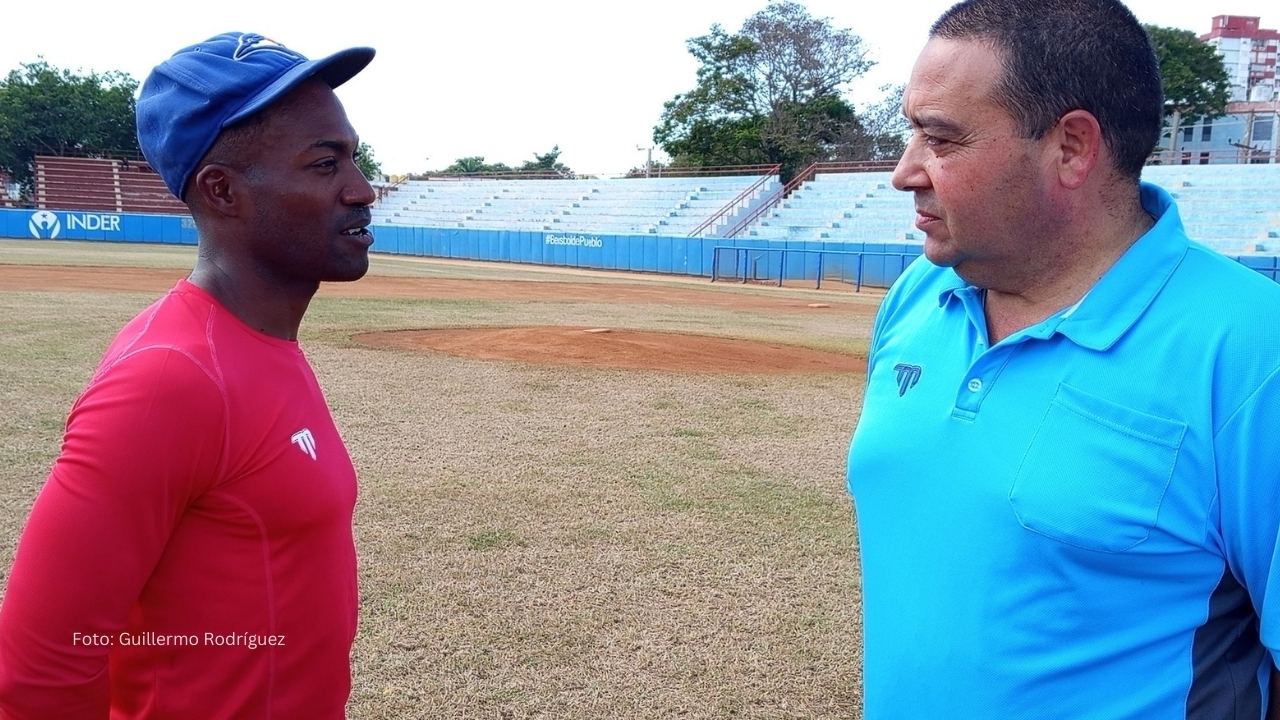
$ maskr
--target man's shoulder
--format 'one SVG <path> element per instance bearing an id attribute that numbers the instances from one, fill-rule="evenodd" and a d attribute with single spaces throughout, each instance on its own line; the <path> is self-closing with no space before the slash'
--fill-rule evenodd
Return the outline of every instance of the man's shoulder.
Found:
<path id="1" fill-rule="evenodd" d="M 1177 327 L 1228 368 L 1222 374 L 1232 386 L 1248 391 L 1280 368 L 1280 284 L 1234 259 L 1193 242 L 1155 304 L 1157 309 L 1152 318 L 1165 333 Z"/>
<path id="2" fill-rule="evenodd" d="M 1280 284 L 1252 268 L 1202 245 L 1192 242 L 1169 287 L 1182 302 L 1195 303 L 1202 310 L 1208 310 L 1224 324 L 1255 321 L 1273 323 L 1280 314 Z"/>
<path id="3" fill-rule="evenodd" d="M 157 373 L 162 376 L 185 375 L 189 366 L 212 378 L 216 366 L 208 337 L 209 309 L 207 304 L 175 288 L 142 311 L 122 327 L 107 348 L 97 372 L 97 377 L 112 372 Z"/>

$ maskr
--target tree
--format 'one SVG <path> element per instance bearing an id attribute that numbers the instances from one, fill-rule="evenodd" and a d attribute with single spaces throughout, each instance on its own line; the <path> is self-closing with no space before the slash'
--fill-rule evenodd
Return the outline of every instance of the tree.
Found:
<path id="1" fill-rule="evenodd" d="M 140 153 L 136 138 L 134 97 L 138 82 L 126 74 L 115 71 L 82 75 L 59 69 L 40 59 L 33 63 L 21 65 L 0 82 L 0 167 L 8 171 L 17 182 L 29 189 L 34 170 L 34 158 L 37 154 L 102 156 L 111 155 L 136 155 Z"/>
<path id="2" fill-rule="evenodd" d="M 381 177 L 383 173 L 380 163 L 376 161 L 372 147 L 367 143 L 361 142 L 357 149 L 355 157 L 355 162 L 363 174 L 367 179 L 372 181 Z"/>
<path id="3" fill-rule="evenodd" d="M 507 172 L 512 171 L 510 167 L 502 163 L 491 164 L 486 164 L 484 156 L 468 156 L 456 160 L 449 166 L 444 169 L 443 173 L 470 173 L 493 172 Z"/>
<path id="4" fill-rule="evenodd" d="M 858 117 L 861 133 L 849 143 L 853 157 L 871 160 L 897 160 L 905 150 L 908 137 L 911 131 L 910 125 L 902 113 L 902 106 L 905 84 L 880 86 L 879 90 L 884 94 L 881 100 L 869 106 Z"/>
<path id="5" fill-rule="evenodd" d="M 533 161 L 527 161 L 518 169 L 522 171 L 534 171 L 555 172 L 563 176 L 573 177 L 572 171 L 566 166 L 558 161 L 561 152 L 557 144 L 548 153 L 540 155 L 535 152 Z"/>
<path id="6" fill-rule="evenodd" d="M 1222 116 L 1230 97 L 1230 81 L 1221 57 L 1212 47 L 1200 41 L 1192 31 L 1146 24 L 1144 27 L 1152 41 L 1161 71 L 1165 101 L 1165 119 L 1171 126 L 1171 149 L 1176 149 L 1179 124 L 1194 123 L 1202 117 L 1213 118 Z"/>
<path id="7" fill-rule="evenodd" d="M 849 143 L 861 137 L 857 115 L 852 105 L 842 97 L 849 83 L 872 66 L 861 38 L 850 30 L 834 28 L 828 18 L 815 18 L 797 1 L 774 2 L 747 20 L 739 33 L 729 34 L 715 24 L 708 34 L 688 40 L 687 48 L 699 63 L 696 88 L 667 102 L 652 138 L 679 165 L 706 166 L 781 162 L 786 177 L 813 160 L 845 159 L 853 150 Z"/>
<path id="8" fill-rule="evenodd" d="M 544 154 L 534 153 L 534 160 L 525 162 L 518 168 L 513 168 L 503 163 L 487 164 L 483 156 L 470 156 L 457 159 L 442 172 L 447 173 L 500 173 L 523 172 L 554 172 L 564 176 L 572 177 L 574 173 L 570 169 L 558 160 L 561 152 L 557 144 L 548 152 Z"/>

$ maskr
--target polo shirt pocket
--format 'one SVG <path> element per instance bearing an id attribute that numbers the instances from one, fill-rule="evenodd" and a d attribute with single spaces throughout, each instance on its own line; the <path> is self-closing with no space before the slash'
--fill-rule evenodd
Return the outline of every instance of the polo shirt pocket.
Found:
<path id="1" fill-rule="evenodd" d="M 1145 413 L 1087 393 L 1064 383 L 1057 391 L 1018 468 L 1009 497 L 1015 515 L 1023 528 L 1073 546 L 1104 552 L 1123 552 L 1146 540 L 1155 524 L 1187 428 L 1185 423 Z"/>

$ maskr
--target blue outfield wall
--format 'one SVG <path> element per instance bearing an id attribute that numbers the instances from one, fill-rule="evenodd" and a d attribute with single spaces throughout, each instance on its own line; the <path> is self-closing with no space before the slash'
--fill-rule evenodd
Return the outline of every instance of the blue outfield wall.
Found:
<path id="1" fill-rule="evenodd" d="M 198 241 L 194 223 L 189 216 L 119 213 L 96 211 L 57 211 L 0 209 L 0 237 L 15 238 L 71 240 L 193 245 Z"/>
<path id="2" fill-rule="evenodd" d="M 678 236 L 597 234 L 593 233 L 475 229 L 444 229 L 383 225 L 374 227 L 375 240 L 372 250 L 381 253 L 573 267 L 711 277 L 717 248 L 734 247 L 760 250 L 751 259 L 759 278 L 777 280 L 785 271 L 785 280 L 816 279 L 819 262 L 814 252 L 828 250 L 883 253 L 890 254 L 864 258 L 862 271 L 865 285 L 887 286 L 921 250 L 919 245 L 846 243 L 823 241 L 772 241 L 753 239 L 697 238 Z M 856 275 L 853 257 L 824 257 L 823 276 Z M 786 254 L 786 261 L 781 250 L 802 250 L 806 253 Z"/>
<path id="3" fill-rule="evenodd" d="M 772 241 L 756 239 L 694 238 L 673 236 L 596 234 L 589 233 L 418 227 L 375 225 L 373 251 L 393 254 L 711 277 L 717 248 L 746 248 L 738 262 L 751 262 L 750 274 L 762 280 L 805 280 L 817 278 L 820 262 L 823 278 L 853 279 L 860 269 L 862 284 L 887 287 L 921 251 L 920 245 L 895 243 L 857 243 L 822 241 Z M 198 241 L 194 223 L 189 216 L 27 209 L 0 209 L 0 237 L 191 245 Z M 1233 258 L 1272 280 L 1280 281 L 1280 256 L 1244 255 Z M 866 253 L 860 257 L 844 253 Z"/>

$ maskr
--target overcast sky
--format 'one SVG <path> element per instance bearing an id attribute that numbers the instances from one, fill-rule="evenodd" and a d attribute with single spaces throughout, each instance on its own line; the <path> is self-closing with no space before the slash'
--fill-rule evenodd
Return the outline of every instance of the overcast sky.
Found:
<path id="1" fill-rule="evenodd" d="M 353 124 L 389 174 L 442 168 L 461 156 L 482 155 L 489 161 L 517 165 L 559 144 L 563 161 L 578 172 L 616 174 L 642 164 L 664 101 L 694 86 L 696 65 L 684 46 L 687 39 L 706 33 L 714 22 L 733 32 L 767 0 L 449 0 L 334 2 L 327 0 L 227 0 L 182 4 L 171 0 L 5 1 L 0 12 L 6 31 L 0 45 L 0 72 L 41 57 L 59 67 L 94 71 L 123 70 L 141 81 L 154 65 L 183 46 L 229 30 L 259 32 L 314 58 L 356 44 L 375 47 L 379 54 L 369 68 L 338 90 Z M 854 85 L 849 98 L 859 107 L 878 100 L 880 85 L 905 81 L 932 21 L 951 4 L 950 0 L 804 0 L 811 13 L 862 35 L 877 66 Z M 1207 32 L 1214 14 L 1261 15 L 1264 27 L 1280 27 L 1280 4 L 1273 0 L 1129 0 L 1140 21 Z"/>

